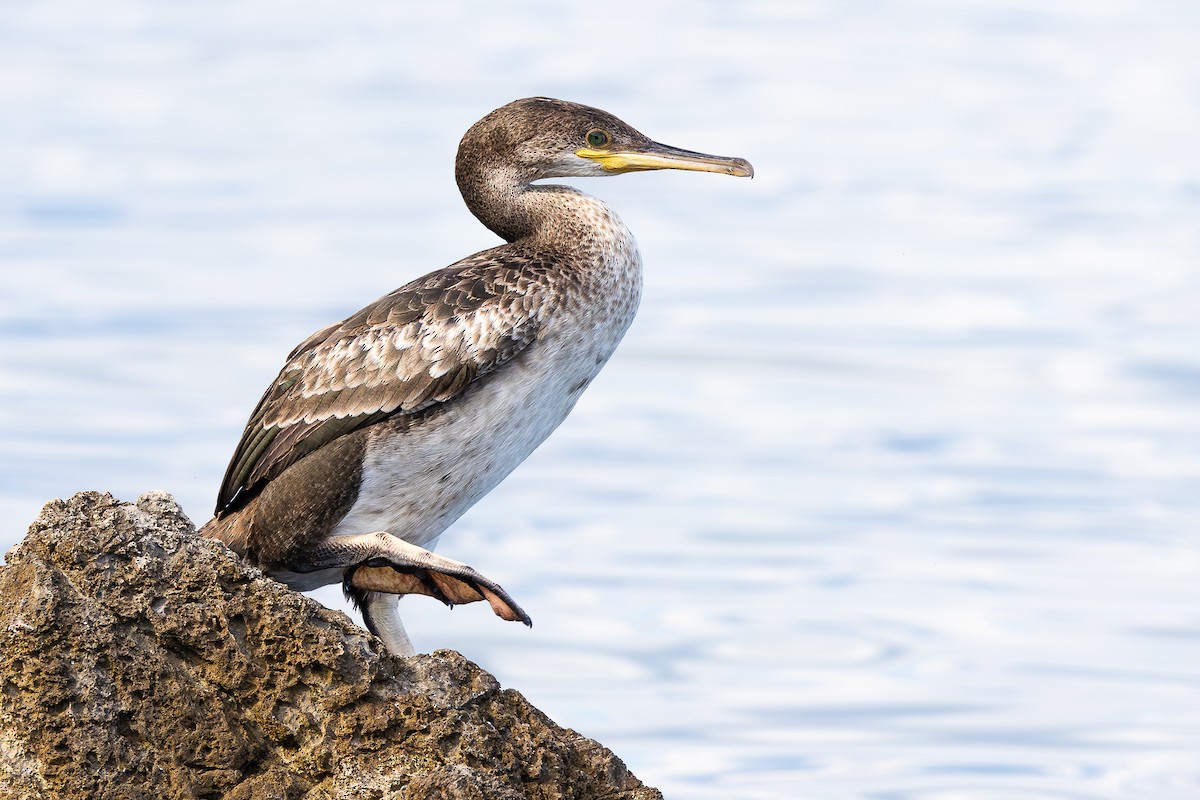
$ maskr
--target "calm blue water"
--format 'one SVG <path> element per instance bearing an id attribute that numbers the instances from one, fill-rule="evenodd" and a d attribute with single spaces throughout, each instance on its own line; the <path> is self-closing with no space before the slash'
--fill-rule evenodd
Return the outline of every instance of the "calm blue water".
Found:
<path id="1" fill-rule="evenodd" d="M 0 17 L 0 546 L 16 542 L 45 500 L 95 488 L 126 498 L 164 487 L 202 523 L 247 414 L 296 341 L 409 279 L 495 242 L 461 206 L 450 171 L 458 136 L 481 114 L 516 97 L 545 93 L 603 106 L 665 143 L 750 158 L 759 171 L 753 182 L 699 174 L 649 174 L 579 184 L 612 203 L 639 237 L 649 272 L 642 314 L 616 357 L 554 438 L 444 538 L 439 550 L 501 579 L 536 620 L 532 631 L 500 622 L 478 605 L 447 611 L 423 597 L 404 601 L 418 647 L 457 647 L 565 724 L 610 745 L 640 777 L 676 798 L 869 798 L 889 800 L 1200 797 L 1200 155 L 1200 8 L 1189 2 L 984 3 L 527 3 L 520 6 L 250 3 L 6 3 Z"/>

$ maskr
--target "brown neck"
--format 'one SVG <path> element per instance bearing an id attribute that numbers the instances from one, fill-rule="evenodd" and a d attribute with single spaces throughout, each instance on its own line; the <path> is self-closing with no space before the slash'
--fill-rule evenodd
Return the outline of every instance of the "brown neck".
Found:
<path id="1" fill-rule="evenodd" d="M 465 158 L 460 154 L 456 167 L 456 179 L 461 193 L 470 211 L 487 227 L 509 243 L 531 235 L 537 230 L 537 219 L 530 206 L 529 200 L 531 176 L 522 175 L 512 166 L 486 165 L 475 159 Z"/>

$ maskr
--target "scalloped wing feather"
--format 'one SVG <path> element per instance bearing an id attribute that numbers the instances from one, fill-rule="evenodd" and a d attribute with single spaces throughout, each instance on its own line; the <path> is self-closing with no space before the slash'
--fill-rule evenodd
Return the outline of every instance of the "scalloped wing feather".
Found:
<path id="1" fill-rule="evenodd" d="M 553 277 L 549 260 L 506 253 L 500 262 L 493 251 L 486 251 L 447 269 L 431 273 L 381 298 L 344 321 L 318 331 L 297 347 L 252 414 L 229 466 L 218 497 L 217 516 L 230 512 L 294 462 L 338 437 L 391 416 L 414 414 L 460 395 L 473 382 L 511 360 L 539 337 Z"/>

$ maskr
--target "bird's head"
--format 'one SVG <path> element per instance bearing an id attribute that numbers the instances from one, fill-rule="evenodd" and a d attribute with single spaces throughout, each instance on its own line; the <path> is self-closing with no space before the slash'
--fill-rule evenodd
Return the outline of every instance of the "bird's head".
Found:
<path id="1" fill-rule="evenodd" d="M 753 177 L 753 167 L 743 158 L 715 156 L 681 149 L 657 143 L 608 112 L 581 104 L 541 97 L 517 100 L 494 111 L 475 124 L 463 138 L 458 155 L 460 170 L 466 160 L 475 163 L 488 162 L 514 170 L 524 182 L 554 177 L 601 176 L 637 171 L 672 169 L 722 173 L 742 177 Z"/>

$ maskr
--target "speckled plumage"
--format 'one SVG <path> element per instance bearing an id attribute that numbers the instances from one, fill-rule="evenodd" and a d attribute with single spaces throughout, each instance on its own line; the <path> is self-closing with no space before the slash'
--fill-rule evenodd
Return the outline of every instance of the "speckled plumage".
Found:
<path id="1" fill-rule="evenodd" d="M 215 518 L 202 529 L 298 589 L 341 580 L 391 649 L 411 649 L 393 609 L 380 595 L 420 591 L 450 602 L 487 598 L 505 618 L 529 620 L 500 588 L 466 566 L 417 550 L 434 544 L 441 532 L 512 470 L 558 426 L 614 350 L 634 316 L 641 290 L 641 260 L 631 233 L 604 203 L 568 187 L 530 184 L 540 178 L 619 171 L 583 155 L 588 132 L 603 129 L 613 152 L 681 153 L 740 169 L 740 160 L 720 159 L 659 146 L 604 111 L 545 98 L 531 98 L 500 108 L 468 130 L 460 146 L 455 175 L 468 207 L 482 222 L 508 241 L 408 283 L 343 321 L 315 333 L 294 350 L 250 418 L 221 486 Z M 386 580 L 384 568 L 420 579 Z M 361 538 L 376 531 L 389 538 Z"/>

